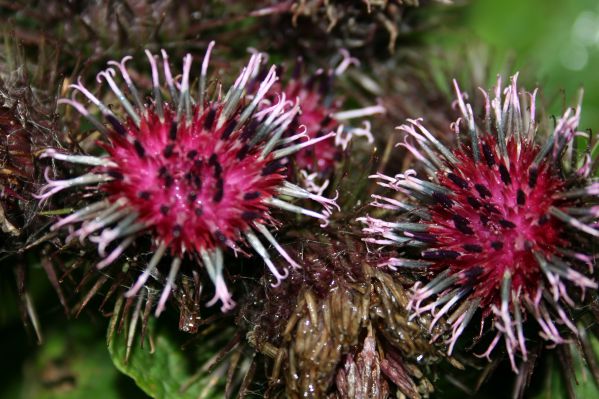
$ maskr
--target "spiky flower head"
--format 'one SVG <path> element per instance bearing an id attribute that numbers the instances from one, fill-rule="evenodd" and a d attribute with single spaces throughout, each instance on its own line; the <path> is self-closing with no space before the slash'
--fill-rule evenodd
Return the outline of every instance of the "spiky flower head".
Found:
<path id="1" fill-rule="evenodd" d="M 370 122 L 365 119 L 360 127 L 353 126 L 351 120 L 384 113 L 385 109 L 379 104 L 358 109 L 342 110 L 343 99 L 335 88 L 335 80 L 344 73 L 352 65 L 359 65 L 359 61 L 343 48 L 339 53 L 340 57 L 335 57 L 336 65 L 326 70 L 321 68 L 308 75 L 304 74 L 304 64 L 303 59 L 299 58 L 289 79 L 283 79 L 271 89 L 271 95 L 284 95 L 289 99 L 298 99 L 301 105 L 301 109 L 290 127 L 290 135 L 297 131 L 297 126 L 302 126 L 306 136 L 311 139 L 316 139 L 333 130 L 337 133 L 335 137 L 323 140 L 312 146 L 296 153 L 293 157 L 296 168 L 305 171 L 306 176 L 325 178 L 329 176 L 347 151 L 348 145 L 354 136 L 364 137 L 370 144 L 374 141 L 370 129 Z"/>
<path id="2" fill-rule="evenodd" d="M 414 286 L 410 305 L 413 317 L 429 311 L 434 316 L 433 325 L 445 316 L 453 329 L 448 340 L 450 354 L 457 340 L 479 309 L 483 323 L 490 318 L 493 337 L 484 355 L 489 355 L 502 337 L 514 371 L 516 354 L 526 359 L 527 353 L 523 323 L 530 318 L 537 320 L 541 338 L 553 345 L 565 342 L 562 326 L 578 333 L 568 311 L 581 303 L 586 289 L 596 289 L 598 284 L 590 278 L 596 255 L 592 243 L 599 235 L 597 197 L 599 187 L 591 176 L 590 148 L 579 158 L 576 137 L 587 135 L 577 131 L 581 108 L 568 109 L 551 129 L 536 122 L 536 92 L 518 92 L 516 74 L 506 88 L 502 87 L 500 78 L 492 93 L 483 92 L 485 103 L 482 118 L 478 118 L 455 82 L 457 104 L 462 115 L 451 127 L 461 140 L 455 148 L 448 148 L 425 128 L 420 118 L 398 128 L 408 135 L 404 145 L 424 167 L 426 177 L 421 179 L 413 169 L 392 177 L 379 174 L 374 176 L 381 186 L 391 189 L 396 195 L 388 197 L 374 195 L 373 206 L 394 211 L 397 217 L 387 220 L 364 218 L 369 243 L 398 246 L 399 256 L 389 259 L 383 264 L 395 270 L 421 271 L 426 278 Z"/>
<path id="3" fill-rule="evenodd" d="M 185 257 L 204 267 L 217 291 L 208 305 L 221 301 L 223 310 L 232 309 L 234 302 L 224 280 L 223 250 L 229 248 L 239 253 L 247 245 L 261 256 L 279 284 L 288 274 L 286 265 L 282 270 L 275 267 L 263 243 L 265 238 L 287 261 L 287 266 L 300 267 L 280 246 L 271 231 L 282 223 L 275 213 L 275 208 L 314 217 L 325 224 L 336 205 L 334 200 L 310 193 L 286 180 L 285 166 L 286 156 L 335 135 L 333 131 L 317 139 L 298 142 L 304 135 L 282 136 L 299 110 L 299 104 L 281 96 L 277 103 L 265 103 L 265 95 L 277 79 L 275 68 L 271 68 L 253 95 L 248 97 L 245 86 L 259 71 L 262 55 L 254 54 L 226 95 L 221 97 L 219 84 L 212 99 L 206 89 L 209 60 L 214 43 L 210 43 L 203 60 L 196 98 L 191 95 L 190 75 L 192 56 L 188 54 L 183 58 L 183 70 L 180 80 L 173 77 L 166 52 L 162 52 L 163 86 L 161 82 L 158 58 L 146 50 L 152 72 L 153 98 L 144 102 L 125 65 L 131 57 L 126 57 L 120 62 L 109 61 L 110 67 L 97 75 L 97 80 L 108 84 L 118 101 L 118 107 L 108 107 L 80 82 L 71 85 L 74 97 L 60 101 L 73 107 L 91 122 L 104 138 L 99 145 L 107 152 L 104 156 L 66 154 L 56 149 L 49 149 L 42 155 L 61 161 L 86 165 L 89 169 L 81 176 L 63 180 L 49 180 L 38 196 L 43 201 L 67 188 L 82 187 L 96 191 L 101 198 L 53 224 L 52 229 L 75 225 L 68 238 L 89 239 L 97 244 L 102 259 L 97 268 L 103 268 L 114 262 L 139 236 L 150 235 L 154 248 L 154 253 L 146 268 L 126 295 L 134 296 L 150 277 L 159 272 L 158 265 L 168 251 L 172 259 L 165 286 L 158 303 L 156 314 L 162 311 Z M 76 97 L 80 93 L 98 109 L 110 126 L 105 126 Z M 309 199 L 321 204 L 325 210 L 318 212 L 291 203 L 295 199 Z M 117 83 L 119 74 L 124 84 Z"/>

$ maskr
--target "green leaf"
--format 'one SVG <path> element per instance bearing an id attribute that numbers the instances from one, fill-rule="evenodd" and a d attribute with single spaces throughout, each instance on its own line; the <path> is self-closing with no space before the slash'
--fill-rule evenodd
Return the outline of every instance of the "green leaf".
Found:
<path id="1" fill-rule="evenodd" d="M 143 393 L 137 390 L 136 386 L 125 381 L 114 367 L 107 353 L 102 336 L 95 333 L 95 326 L 87 320 L 79 320 L 74 322 L 66 323 L 49 331 L 46 335 L 46 342 L 24 363 L 22 380 L 7 392 L 13 392 L 13 396 L 6 397 L 19 397 L 25 399 L 72 399 L 95 398 L 144 398 Z M 19 391 L 19 395 L 14 395 Z"/>
<path id="2" fill-rule="evenodd" d="M 109 351 L 115 366 L 123 373 L 132 378 L 139 387 L 152 397 L 157 399 L 168 398 L 194 399 L 201 398 L 224 398 L 224 379 L 205 373 L 192 375 L 199 367 L 193 370 L 192 361 L 196 360 L 200 365 L 215 354 L 209 348 L 202 348 L 202 352 L 185 352 L 181 347 L 181 343 L 172 332 L 172 328 L 161 329 L 153 318 L 149 322 L 147 335 L 152 336 L 153 346 L 147 338 L 142 349 L 139 332 L 134 339 L 130 355 L 126 362 L 127 340 L 126 325 L 122 332 L 117 331 L 121 302 L 116 305 L 107 336 Z M 192 379 L 193 383 L 189 384 Z"/>
<path id="3" fill-rule="evenodd" d="M 571 349 L 575 380 L 569 382 L 572 386 L 575 396 L 580 399 L 599 398 L 599 388 L 594 381 L 591 373 L 578 347 L 574 344 L 570 344 Z M 534 397 L 534 399 L 558 399 L 567 398 L 567 387 L 564 378 L 572 379 L 569 376 L 565 377 L 561 369 L 562 366 L 556 356 L 553 360 L 546 379 L 544 388 L 541 393 Z M 599 341 L 593 334 L 588 337 L 595 356 L 599 355 Z"/>

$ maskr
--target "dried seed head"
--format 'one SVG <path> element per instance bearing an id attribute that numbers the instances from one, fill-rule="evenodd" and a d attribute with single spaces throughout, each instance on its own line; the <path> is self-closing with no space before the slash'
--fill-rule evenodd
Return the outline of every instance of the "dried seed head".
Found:
<path id="1" fill-rule="evenodd" d="M 67 188 L 84 187 L 103 195 L 99 201 L 89 204 L 54 224 L 52 230 L 75 224 L 68 238 L 96 242 L 102 259 L 97 268 L 103 268 L 114 262 L 140 235 L 150 235 L 155 249 L 147 267 L 126 295 L 135 296 L 153 274 L 167 252 L 173 257 L 164 289 L 158 301 L 157 314 L 161 312 L 179 274 L 179 270 L 186 255 L 205 268 L 217 291 L 209 305 L 221 301 L 223 310 L 231 309 L 235 304 L 225 284 L 223 250 L 229 248 L 239 252 L 242 246 L 251 246 L 264 260 L 278 284 L 288 275 L 288 266 L 299 267 L 277 242 L 270 231 L 282 223 L 273 210 L 280 209 L 316 218 L 326 226 L 330 214 L 337 206 L 334 200 L 307 191 L 287 181 L 285 171 L 287 157 L 297 151 L 334 136 L 335 132 L 302 143 L 281 138 L 300 108 L 282 96 L 276 104 L 263 105 L 264 96 L 277 79 L 274 66 L 270 69 L 253 96 L 246 96 L 246 86 L 259 70 L 262 55 L 254 54 L 226 95 L 209 98 L 206 91 L 207 71 L 213 43 L 210 43 L 202 64 L 197 97 L 192 97 L 190 84 L 191 54 L 184 57 L 181 81 L 174 81 L 166 53 L 162 52 L 164 87 L 160 82 L 158 58 L 146 50 L 152 72 L 153 100 L 144 102 L 124 63 L 132 57 L 126 57 L 120 62 L 109 61 L 110 67 L 98 74 L 97 80 L 108 84 L 120 106 L 111 109 L 79 82 L 71 85 L 74 97 L 60 101 L 73 107 L 92 123 L 104 137 L 100 145 L 106 152 L 106 156 L 70 155 L 49 148 L 42 156 L 61 161 L 86 165 L 88 172 L 78 177 L 64 180 L 49 180 L 37 197 L 43 201 Z M 263 244 L 264 238 L 288 261 L 282 269 L 276 268 Z M 105 126 L 76 97 L 80 93 L 98 109 L 110 126 Z M 311 199 L 325 209 L 320 213 L 289 202 L 295 199 Z M 124 82 L 119 85 L 117 74 Z M 163 99 L 165 91 L 171 94 Z"/>
<path id="2" fill-rule="evenodd" d="M 29 132 L 16 117 L 16 110 L 3 106 L 0 110 L 0 146 L 2 154 L 0 161 L 0 225 L 2 233 L 14 236 L 20 235 L 20 226 L 24 224 L 23 216 L 20 203 L 28 201 L 31 197 L 27 193 L 27 187 L 33 183 L 35 173 Z"/>
<path id="3" fill-rule="evenodd" d="M 35 62 L 23 54 L 21 48 L 7 32 L 1 31 L 0 36 L 3 42 L 0 64 L 0 236 L 2 243 L 0 250 L 14 251 L 16 247 L 22 247 L 28 238 L 22 231 L 31 227 L 31 231 L 39 227 L 35 206 L 36 202 L 31 196 L 39 188 L 39 182 L 43 179 L 35 154 L 52 143 L 58 129 L 54 115 L 56 100 L 53 94 L 58 85 L 53 78 L 55 64 L 51 62 L 35 66 Z M 47 50 L 41 47 L 36 49 L 41 59 Z M 44 82 L 34 76 L 40 74 L 46 75 Z"/>
<path id="4" fill-rule="evenodd" d="M 344 46 L 369 49 L 376 42 L 387 42 L 389 51 L 393 53 L 398 38 L 401 32 L 397 27 L 402 26 L 402 30 L 410 28 L 410 24 L 404 19 L 406 12 L 418 6 L 421 2 L 413 0 L 380 0 L 374 1 L 342 0 L 335 0 L 324 2 L 316 0 L 298 0 L 296 1 L 281 1 L 271 2 L 266 6 L 258 7 L 252 14 L 256 16 L 282 15 L 279 30 L 284 32 L 287 36 L 296 34 L 301 37 L 298 44 L 309 43 L 309 49 L 322 49 L 323 47 L 340 44 Z"/>
<path id="5" fill-rule="evenodd" d="M 379 353 L 376 350 L 376 342 L 371 333 L 364 340 L 362 349 L 357 355 L 355 359 L 351 354 L 347 356 L 343 367 L 339 369 L 335 379 L 336 393 L 331 396 L 332 398 L 347 399 L 365 399 L 369 398 L 376 399 L 384 399 L 388 398 L 389 392 L 389 386 L 384 377 L 381 370 L 381 361 Z"/>
<path id="6" fill-rule="evenodd" d="M 91 63 L 113 57 L 126 49 L 139 48 L 150 43 L 161 43 L 170 46 L 175 43 L 180 43 L 197 34 L 199 30 L 203 30 L 206 22 L 218 24 L 231 18 L 230 7 L 219 1 L 191 0 L 176 4 L 166 0 L 116 0 L 108 2 L 92 2 L 70 3 L 51 0 L 44 2 L 44 13 L 37 12 L 41 4 L 36 0 L 24 0 L 7 10 L 7 16 L 14 25 L 19 27 L 15 32 L 18 38 L 28 43 L 45 42 L 60 45 L 62 50 L 56 57 L 60 57 L 61 67 L 67 66 L 68 70 L 77 69 L 77 57 L 84 57 Z"/>
<path id="7" fill-rule="evenodd" d="M 432 280 L 416 284 L 410 304 L 414 317 L 428 311 L 434 315 L 433 325 L 445 315 L 452 326 L 449 353 L 476 312 L 480 309 L 483 322 L 490 317 L 494 336 L 485 355 L 489 355 L 502 337 L 514 369 L 516 353 L 526 359 L 527 354 L 523 323 L 530 316 L 538 321 L 542 338 L 553 344 L 565 342 L 557 326 L 562 325 L 577 333 L 567 310 L 581 301 L 586 289 L 596 289 L 597 285 L 584 270 L 593 266 L 595 254 L 590 243 L 599 236 L 597 228 L 597 185 L 590 177 L 590 154 L 584 154 L 579 164 L 573 138 L 586 135 L 577 131 L 581 107 L 567 110 L 547 135 L 544 126 L 537 126 L 535 93 L 518 92 L 515 75 L 504 89 L 500 79 L 493 93 L 483 92 L 486 103 L 483 120 L 477 118 L 456 84 L 457 101 L 462 117 L 451 126 L 457 134 L 470 137 L 470 141 L 455 148 L 446 147 L 424 127 L 420 120 L 412 120 L 398 128 L 417 143 L 405 145 L 425 168 L 428 178 L 420 179 L 412 169 L 392 177 L 376 174 L 379 184 L 398 193 L 397 197 L 374 196 L 374 206 L 396 211 L 400 217 L 390 221 L 365 217 L 367 242 L 398 246 L 402 256 L 388 259 L 384 264 L 393 269 L 427 270 Z"/>
<path id="8" fill-rule="evenodd" d="M 439 349 L 429 343 L 430 337 L 426 331 L 426 318 L 409 321 L 406 307 L 410 298 L 403 287 L 403 282 L 372 266 L 377 259 L 368 259 L 366 248 L 359 240 L 359 235 L 340 232 L 328 227 L 323 234 L 302 233 L 302 269 L 295 270 L 281 286 L 274 289 L 267 287 L 264 292 L 257 293 L 252 303 L 241 308 L 240 319 L 250 321 L 250 342 L 263 354 L 274 359 L 270 381 L 277 382 L 283 377 L 286 397 L 325 397 L 327 393 L 336 392 L 339 398 L 352 390 L 365 393 L 383 390 L 385 386 L 395 386 L 410 399 L 425 396 L 432 391 L 432 385 L 418 367 L 436 363 L 442 356 Z M 364 378 L 356 383 L 356 373 Z"/>

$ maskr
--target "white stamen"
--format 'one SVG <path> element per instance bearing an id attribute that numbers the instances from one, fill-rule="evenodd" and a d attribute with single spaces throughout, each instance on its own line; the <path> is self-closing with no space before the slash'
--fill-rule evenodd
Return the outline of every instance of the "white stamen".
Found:
<path id="1" fill-rule="evenodd" d="M 381 105 L 374 105 L 376 106 L 371 106 L 358 109 L 338 112 L 333 114 L 333 117 L 338 120 L 346 120 L 364 117 L 373 115 L 378 114 L 384 114 L 387 110 Z"/>
<path id="2" fill-rule="evenodd" d="M 32 195 L 37 199 L 44 200 L 61 191 L 67 188 L 83 185 L 88 185 L 107 182 L 113 180 L 113 178 L 107 175 L 103 175 L 90 173 L 71 179 L 65 180 L 51 180 L 49 177 L 49 168 L 46 168 L 44 175 L 48 184 L 42 187 L 39 194 Z"/>
<path id="3" fill-rule="evenodd" d="M 91 115 L 87 109 L 79 102 L 73 99 L 67 99 L 63 98 L 57 100 L 57 104 L 66 104 L 71 106 L 76 109 L 79 113 L 91 122 L 94 126 L 105 138 L 108 133 L 108 130 L 98 120 L 95 116 Z"/>
<path id="4" fill-rule="evenodd" d="M 135 296 L 138 292 L 145 284 L 149 277 L 157 266 L 163 256 L 165 252 L 167 247 L 165 243 L 162 241 L 154 254 L 151 259 L 143 273 L 139 276 L 135 284 L 125 293 L 125 297 L 129 298 Z"/>
<path id="5" fill-rule="evenodd" d="M 276 207 L 292 212 L 312 217 L 319 219 L 323 221 L 320 226 L 325 228 L 328 224 L 330 215 L 325 211 L 322 213 L 318 213 L 286 202 L 276 198 L 271 198 L 265 201 L 265 202 Z"/>
<path id="6" fill-rule="evenodd" d="M 203 110 L 204 106 L 204 99 L 206 84 L 206 79 L 211 53 L 215 43 L 214 41 L 211 41 L 208 46 L 202 63 L 201 70 L 199 85 L 199 101 L 200 109 Z"/>
<path id="7" fill-rule="evenodd" d="M 141 122 L 140 118 L 131 104 L 127 99 L 114 80 L 113 77 L 116 73 L 113 68 L 109 68 L 104 71 L 99 72 L 96 77 L 97 82 L 101 84 L 102 78 L 107 82 L 119 101 L 133 120 L 136 126 L 139 127 Z"/>
<path id="8" fill-rule="evenodd" d="M 292 267 L 298 269 L 302 267 L 290 257 L 288 253 L 284 250 L 274 237 L 264 225 L 258 223 L 254 223 L 256 228 L 275 248 L 279 253 Z"/>
<path id="9" fill-rule="evenodd" d="M 126 62 L 134 58 L 131 56 L 125 56 L 120 63 L 113 61 L 109 61 L 107 65 L 113 65 L 120 69 L 121 74 L 134 98 L 134 99 L 139 110 L 144 109 L 143 104 L 139 95 L 139 93 L 128 73 L 126 66 Z"/>
<path id="10" fill-rule="evenodd" d="M 172 100 L 173 104 L 178 104 L 179 99 L 176 91 L 175 82 L 173 78 L 169 63 L 168 53 L 163 49 L 161 49 L 161 53 L 163 60 L 163 67 L 165 78 Z"/>
<path id="11" fill-rule="evenodd" d="M 212 306 L 219 300 L 222 302 L 221 311 L 225 312 L 234 308 L 236 304 L 233 300 L 231 295 L 227 288 L 226 284 L 223 277 L 223 266 L 222 251 L 217 248 L 213 254 L 209 253 L 206 251 L 201 251 L 201 256 L 205 267 L 215 287 L 215 295 L 207 304 L 207 306 Z"/>
<path id="12" fill-rule="evenodd" d="M 86 219 L 90 215 L 102 210 L 107 209 L 110 204 L 109 200 L 105 200 L 101 201 L 88 205 L 66 217 L 63 218 L 51 226 L 50 230 L 54 231 L 63 226 L 68 224 L 77 222 Z"/>
<path id="13" fill-rule="evenodd" d="M 145 52 L 151 67 L 153 91 L 156 110 L 161 121 L 163 121 L 164 117 L 162 104 L 162 100 L 160 92 L 160 84 L 158 71 L 157 62 L 154 56 L 150 51 L 146 49 Z"/>
<path id="14" fill-rule="evenodd" d="M 40 158 L 50 157 L 51 158 L 72 163 L 82 164 L 92 166 L 96 166 L 115 167 L 118 165 L 111 161 L 107 158 L 103 158 L 92 156 L 88 156 L 72 155 L 60 153 L 54 149 L 51 148 L 44 150 L 40 156 Z"/>
<path id="15" fill-rule="evenodd" d="M 287 278 L 289 274 L 288 268 L 283 268 L 283 273 L 279 272 L 270 258 L 269 254 L 260 241 L 257 236 L 250 231 L 246 231 L 245 234 L 247 239 L 249 243 L 256 252 L 261 256 L 268 267 L 270 271 L 277 281 L 271 284 L 272 287 L 275 288 L 279 286 L 283 280 Z"/>
<path id="16" fill-rule="evenodd" d="M 273 159 L 278 159 L 289 155 L 301 150 L 302 149 L 313 145 L 317 143 L 328 139 L 335 136 L 336 134 L 335 132 L 331 132 L 326 135 L 316 138 L 311 139 L 303 143 L 297 144 L 292 146 L 277 150 L 273 152 Z"/>
<path id="17" fill-rule="evenodd" d="M 163 311 L 165 307 L 166 302 L 170 294 L 172 289 L 181 264 L 181 258 L 175 257 L 172 262 L 170 268 L 166 284 L 163 290 L 161 295 L 154 315 L 158 318 Z"/>
<path id="18" fill-rule="evenodd" d="M 134 241 L 135 237 L 133 236 L 129 236 L 120 244 L 107 256 L 100 262 L 98 263 L 96 267 L 101 270 L 115 261 L 130 244 Z"/>

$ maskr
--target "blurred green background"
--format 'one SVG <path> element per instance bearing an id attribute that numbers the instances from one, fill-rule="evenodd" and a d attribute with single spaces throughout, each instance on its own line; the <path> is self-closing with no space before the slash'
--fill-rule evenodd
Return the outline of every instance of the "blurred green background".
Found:
<path id="1" fill-rule="evenodd" d="M 568 104 L 572 104 L 576 99 L 578 89 L 583 86 L 585 91 L 581 127 L 583 129 L 591 128 L 595 133 L 599 128 L 599 3 L 595 0 L 477 0 L 463 10 L 463 29 L 456 41 L 457 46 L 468 46 L 469 40 L 478 39 L 492 46 L 499 56 L 514 56 L 514 68 L 536 73 L 535 77 L 527 77 L 527 81 L 535 80 L 542 85 L 546 97 L 557 96 L 562 89 Z M 561 98 L 553 106 L 552 112 L 559 112 L 562 103 Z"/>

